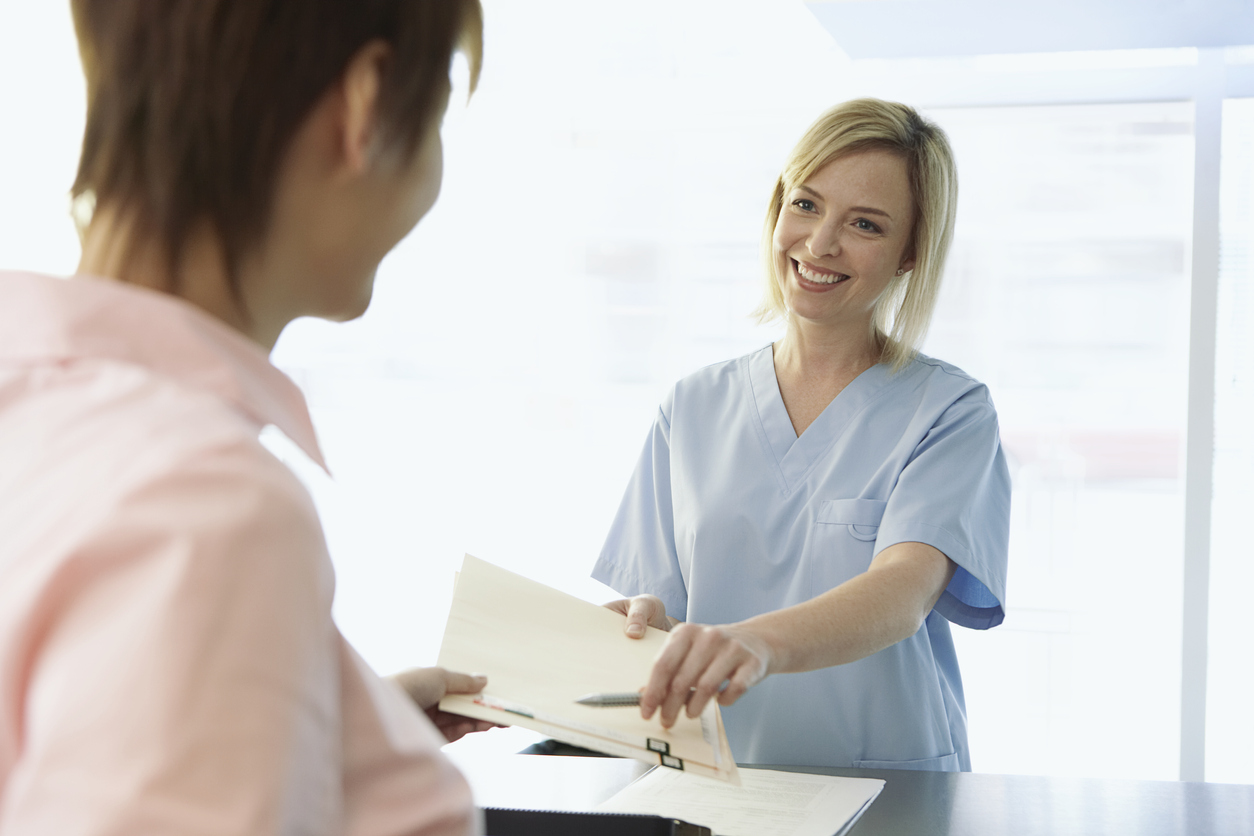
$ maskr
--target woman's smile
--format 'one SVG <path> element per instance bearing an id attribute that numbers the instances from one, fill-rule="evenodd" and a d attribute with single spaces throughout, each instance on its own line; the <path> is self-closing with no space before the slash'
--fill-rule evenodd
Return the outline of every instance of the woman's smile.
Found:
<path id="1" fill-rule="evenodd" d="M 848 274 L 821 268 L 796 259 L 791 259 L 792 264 L 799 283 L 803 289 L 813 292 L 824 292 L 832 289 L 839 283 L 851 278 Z"/>

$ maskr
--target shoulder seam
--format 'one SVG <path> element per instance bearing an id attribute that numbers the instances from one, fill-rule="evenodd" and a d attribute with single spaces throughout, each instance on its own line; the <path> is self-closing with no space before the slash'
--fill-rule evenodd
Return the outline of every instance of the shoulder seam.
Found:
<path id="1" fill-rule="evenodd" d="M 962 379 L 980 385 L 985 385 L 965 371 L 939 360 L 920 354 L 916 356 L 916 360 L 922 364 L 930 366 L 952 377 Z"/>

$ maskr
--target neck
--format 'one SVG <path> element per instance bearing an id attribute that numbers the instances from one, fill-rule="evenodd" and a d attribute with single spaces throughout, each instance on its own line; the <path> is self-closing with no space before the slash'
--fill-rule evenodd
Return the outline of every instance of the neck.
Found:
<path id="1" fill-rule="evenodd" d="M 881 360 L 881 347 L 868 322 L 865 328 L 853 329 L 836 329 L 824 328 L 789 315 L 787 332 L 775 346 L 776 364 L 803 373 L 807 376 L 843 376 L 851 373 L 856 376 Z"/>
<path id="2" fill-rule="evenodd" d="M 139 286 L 176 296 L 196 306 L 257 342 L 270 352 L 288 319 L 258 316 L 255 305 L 247 305 L 243 297 L 244 276 L 239 274 L 240 284 L 232 285 L 220 239 L 210 227 L 203 225 L 194 229 L 180 252 L 177 264 L 171 265 L 163 247 L 152 237 L 137 233 L 134 223 L 111 209 L 98 207 L 82 237 L 82 256 L 76 272 Z"/>

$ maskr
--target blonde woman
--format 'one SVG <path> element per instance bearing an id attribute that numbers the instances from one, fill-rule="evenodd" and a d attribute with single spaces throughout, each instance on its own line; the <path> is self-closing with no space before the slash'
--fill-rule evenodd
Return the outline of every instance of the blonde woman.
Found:
<path id="1" fill-rule="evenodd" d="M 1003 620 L 1010 486 L 988 389 L 957 368 L 916 352 L 930 320 L 953 230 L 958 185 L 952 154 L 943 132 L 904 105 L 866 99 L 844 103 L 820 117 L 792 152 L 771 198 L 762 240 L 769 282 L 760 315 L 785 320 L 785 336 L 753 354 L 703 369 L 677 383 L 661 407 L 593 575 L 631 598 L 606 605 L 627 615 L 627 636 L 641 636 L 644 624 L 672 631 L 642 694 L 641 712 L 669 727 L 682 709 L 695 717 L 711 698 L 722 704 L 733 753 L 739 762 L 969 771 L 964 696 L 948 623 L 985 630 Z"/>

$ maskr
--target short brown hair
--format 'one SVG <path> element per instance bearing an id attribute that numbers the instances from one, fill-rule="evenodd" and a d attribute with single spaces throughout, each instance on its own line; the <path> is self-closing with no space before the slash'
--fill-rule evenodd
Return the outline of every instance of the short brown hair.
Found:
<path id="1" fill-rule="evenodd" d="M 220 236 L 232 284 L 241 258 L 265 235 L 278 168 L 293 136 L 316 102 L 339 79 L 353 55 L 370 40 L 382 39 L 393 49 L 379 99 L 379 124 L 384 143 L 412 155 L 443 108 L 452 53 L 460 49 L 469 59 L 472 90 L 478 76 L 482 47 L 482 13 L 479 0 L 71 0 L 87 88 L 87 119 L 79 168 L 72 192 L 74 199 L 117 208 L 141 233 L 157 239 L 176 277 L 180 252 L 194 226 L 207 220 Z"/>
<path id="2" fill-rule="evenodd" d="M 891 281 L 874 309 L 872 327 L 883 349 L 881 359 L 898 372 L 914 358 L 930 324 L 954 231 L 958 192 L 957 169 L 949 142 L 943 130 L 907 105 L 865 97 L 837 105 L 819 117 L 792 150 L 772 191 L 762 235 L 762 252 L 767 278 L 765 297 L 754 313 L 761 322 L 787 315 L 773 251 L 773 238 L 787 192 L 804 182 L 825 165 L 841 157 L 873 149 L 895 153 L 905 162 L 914 204 L 914 224 L 906 255 L 915 259 L 913 270 Z"/>

